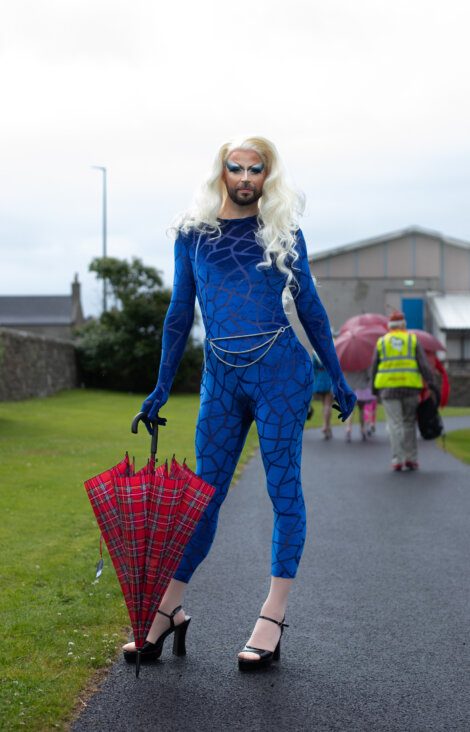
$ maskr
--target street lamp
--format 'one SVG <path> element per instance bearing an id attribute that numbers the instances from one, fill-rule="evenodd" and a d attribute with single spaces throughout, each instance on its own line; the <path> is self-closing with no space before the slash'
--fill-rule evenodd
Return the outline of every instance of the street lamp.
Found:
<path id="1" fill-rule="evenodd" d="M 106 167 L 100 166 L 90 166 L 94 169 L 100 170 L 103 174 L 102 205 L 102 234 L 103 258 L 107 258 L 107 171 Z M 107 292 L 106 279 L 103 277 L 103 312 L 107 312 Z"/>

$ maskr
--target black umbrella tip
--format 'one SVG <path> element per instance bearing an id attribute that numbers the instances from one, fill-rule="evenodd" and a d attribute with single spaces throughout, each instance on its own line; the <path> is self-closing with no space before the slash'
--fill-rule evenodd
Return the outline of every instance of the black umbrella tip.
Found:
<path id="1" fill-rule="evenodd" d="M 136 678 L 138 678 L 139 677 L 141 660 L 141 651 L 139 650 L 137 650 L 136 663 Z"/>

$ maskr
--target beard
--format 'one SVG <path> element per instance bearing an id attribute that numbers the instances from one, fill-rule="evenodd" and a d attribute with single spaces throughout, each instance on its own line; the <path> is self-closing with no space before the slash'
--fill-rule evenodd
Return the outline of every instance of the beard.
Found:
<path id="1" fill-rule="evenodd" d="M 234 187 L 226 186 L 228 196 L 233 202 L 239 206 L 243 206 L 250 205 L 258 201 L 262 195 L 262 191 L 257 189 L 253 185 L 249 184 L 244 186 Z"/>

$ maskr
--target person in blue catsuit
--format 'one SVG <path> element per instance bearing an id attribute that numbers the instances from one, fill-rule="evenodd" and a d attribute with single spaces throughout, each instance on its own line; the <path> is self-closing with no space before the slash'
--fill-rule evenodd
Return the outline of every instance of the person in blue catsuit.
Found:
<path id="1" fill-rule="evenodd" d="M 353 410 L 356 398 L 343 377 L 335 351 L 328 318 L 317 293 L 310 271 L 305 242 L 298 223 L 304 199 L 288 186 L 275 145 L 264 138 L 253 137 L 221 146 L 212 172 L 193 208 L 183 215 L 176 228 L 174 287 L 163 330 L 161 363 L 156 387 L 141 406 L 151 422 L 166 402 L 193 323 L 196 296 L 200 305 L 205 331 L 205 357 L 196 434 L 196 472 L 217 490 L 191 539 L 159 608 L 141 655 L 156 658 L 160 655 L 164 638 L 188 622 L 182 607 L 184 592 L 196 568 L 208 554 L 215 536 L 219 511 L 227 492 L 252 421 L 256 422 L 264 467 L 274 514 L 270 589 L 248 643 L 238 656 L 240 670 L 259 669 L 278 659 L 288 596 L 300 562 L 306 534 L 305 509 L 300 477 L 303 427 L 312 395 L 312 361 L 288 322 L 282 304 L 283 289 L 289 288 L 295 301 L 298 316 L 315 351 L 328 370 L 341 419 L 345 420 Z M 136 649 L 133 643 L 124 646 L 124 655 L 130 661 Z"/>

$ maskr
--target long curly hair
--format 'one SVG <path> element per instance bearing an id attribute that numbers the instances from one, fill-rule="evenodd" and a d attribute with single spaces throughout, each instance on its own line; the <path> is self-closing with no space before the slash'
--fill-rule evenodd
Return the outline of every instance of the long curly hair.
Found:
<path id="1" fill-rule="evenodd" d="M 211 172 L 200 188 L 191 207 L 181 215 L 175 224 L 175 228 L 185 233 L 195 230 L 209 232 L 217 237 L 222 233 L 217 216 L 227 196 L 226 188 L 222 178 L 224 166 L 230 154 L 236 149 L 253 150 L 259 155 L 266 168 L 267 174 L 259 204 L 257 240 L 263 248 L 263 262 L 258 263 L 258 267 L 270 267 L 274 264 L 287 278 L 286 287 L 297 284 L 292 269 L 298 257 L 295 248 L 295 234 L 299 226 L 299 219 L 303 212 L 305 203 L 303 194 L 289 186 L 276 146 L 264 137 L 254 136 L 238 140 L 233 140 L 222 145 L 217 154 Z"/>

